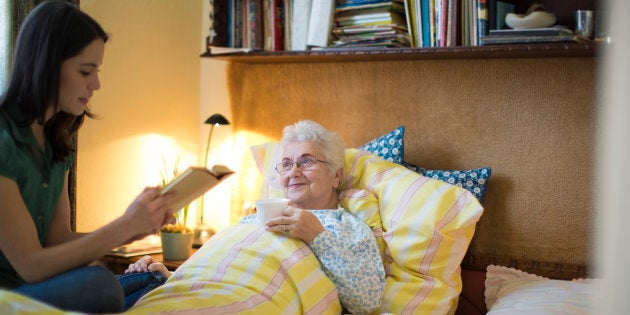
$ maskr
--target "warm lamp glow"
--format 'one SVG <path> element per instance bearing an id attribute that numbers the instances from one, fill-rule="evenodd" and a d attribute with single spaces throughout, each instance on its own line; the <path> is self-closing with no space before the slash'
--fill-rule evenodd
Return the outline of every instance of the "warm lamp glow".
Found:
<path id="1" fill-rule="evenodd" d="M 205 224 L 204 217 L 204 197 L 202 196 L 199 209 L 200 217 L 199 221 L 195 229 L 193 242 L 194 246 L 201 246 L 210 237 L 215 233 L 209 226 Z M 207 142 L 204 159 L 204 167 L 209 167 L 207 166 L 211 141 L 213 130 L 215 126 L 226 125 L 230 124 L 228 120 L 222 115 L 217 113 L 210 116 L 204 123 L 211 125 L 208 137 Z"/>
<path id="2" fill-rule="evenodd" d="M 263 144 L 272 141 L 277 143 L 278 138 L 274 138 L 252 131 L 243 130 L 236 132 L 233 136 L 233 147 L 234 155 L 232 159 L 233 164 L 238 171 L 232 179 L 231 187 L 233 192 L 230 197 L 230 223 L 233 224 L 238 222 L 243 216 L 251 213 L 255 201 L 260 196 L 261 192 L 262 177 L 260 173 L 259 167 L 253 159 L 251 147 Z"/>

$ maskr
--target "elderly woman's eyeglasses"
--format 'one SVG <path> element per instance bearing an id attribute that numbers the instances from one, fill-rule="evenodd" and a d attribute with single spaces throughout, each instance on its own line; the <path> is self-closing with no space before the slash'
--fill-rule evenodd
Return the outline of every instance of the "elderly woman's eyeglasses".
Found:
<path id="1" fill-rule="evenodd" d="M 325 163 L 329 163 L 312 157 L 303 157 L 294 162 L 289 160 L 284 160 L 276 165 L 275 169 L 278 173 L 282 174 L 288 172 L 292 169 L 294 164 L 302 171 L 311 169 L 316 166 L 318 162 Z"/>

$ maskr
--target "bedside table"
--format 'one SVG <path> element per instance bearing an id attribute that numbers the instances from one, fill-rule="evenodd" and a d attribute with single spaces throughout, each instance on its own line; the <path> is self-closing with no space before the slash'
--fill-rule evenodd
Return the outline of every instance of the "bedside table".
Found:
<path id="1" fill-rule="evenodd" d="M 139 260 L 146 255 L 141 255 L 128 257 L 124 257 L 112 255 L 107 255 L 98 260 L 98 261 L 115 274 L 122 274 L 127 267 L 131 264 Z M 160 261 L 166 266 L 168 270 L 173 271 L 183 264 L 187 260 L 165 261 L 163 258 L 162 253 L 158 253 L 154 254 L 149 254 L 154 260 Z M 191 257 L 197 250 L 197 248 L 192 248 Z"/>

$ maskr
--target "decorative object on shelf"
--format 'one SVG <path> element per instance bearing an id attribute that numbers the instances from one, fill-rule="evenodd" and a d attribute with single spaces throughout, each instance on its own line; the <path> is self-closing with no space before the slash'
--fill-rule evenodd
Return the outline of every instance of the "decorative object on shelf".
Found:
<path id="1" fill-rule="evenodd" d="M 199 211 L 199 220 L 196 227 L 194 231 L 194 235 L 193 246 L 198 247 L 202 246 L 215 232 L 211 227 L 205 224 L 204 217 L 204 199 L 202 195 Z M 213 130 L 215 126 L 224 125 L 229 125 L 229 122 L 223 115 L 216 113 L 207 118 L 204 124 L 208 124 L 211 125 L 207 142 L 205 154 L 204 159 L 204 167 L 207 168 L 207 164 L 209 152 Z"/>
<path id="2" fill-rule="evenodd" d="M 188 258 L 191 255 L 193 235 L 192 230 L 187 225 L 189 205 L 185 205 L 180 211 L 175 212 L 176 223 L 163 226 L 160 231 L 160 236 L 162 248 L 163 256 L 165 260 L 183 260 Z M 172 178 L 176 178 L 179 174 L 179 156 L 175 159 L 175 164 L 171 172 L 167 167 L 165 159 L 163 157 L 163 169 L 161 173 L 162 186 L 166 185 Z"/>
<path id="3" fill-rule="evenodd" d="M 506 24 L 510 27 L 514 29 L 541 28 L 549 27 L 554 25 L 556 21 L 556 17 L 554 13 L 546 11 L 545 7 L 540 3 L 534 3 L 528 10 L 526 14 L 522 14 L 508 13 L 506 16 Z"/>
<path id="4" fill-rule="evenodd" d="M 575 34 L 580 35 L 586 38 L 593 38 L 594 22 L 594 12 L 591 10 L 577 10 L 575 14 L 576 23 L 575 26 Z"/>

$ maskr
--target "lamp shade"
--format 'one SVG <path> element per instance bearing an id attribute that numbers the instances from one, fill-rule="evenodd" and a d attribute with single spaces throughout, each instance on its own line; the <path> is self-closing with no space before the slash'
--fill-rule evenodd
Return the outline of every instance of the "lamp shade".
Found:
<path id="1" fill-rule="evenodd" d="M 212 115 L 208 118 L 206 120 L 204 123 L 206 124 L 215 125 L 228 125 L 230 124 L 228 120 L 222 115 L 217 113 Z"/>

